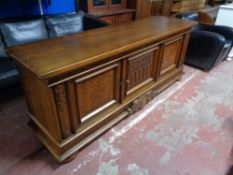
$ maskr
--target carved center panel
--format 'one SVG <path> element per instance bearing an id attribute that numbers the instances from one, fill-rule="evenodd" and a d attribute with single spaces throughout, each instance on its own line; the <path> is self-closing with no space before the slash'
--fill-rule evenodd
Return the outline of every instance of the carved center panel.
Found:
<path id="1" fill-rule="evenodd" d="M 152 78 L 153 62 L 153 52 L 150 52 L 150 53 L 129 59 L 128 62 L 128 63 L 127 82 L 127 90 L 129 90 L 133 88 L 147 80 L 151 78 Z"/>

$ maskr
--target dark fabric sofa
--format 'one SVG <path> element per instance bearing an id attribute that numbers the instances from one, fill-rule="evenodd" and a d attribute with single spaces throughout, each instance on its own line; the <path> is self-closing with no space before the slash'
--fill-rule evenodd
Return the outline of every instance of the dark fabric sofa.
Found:
<path id="1" fill-rule="evenodd" d="M 21 93 L 21 91 L 18 74 L 16 67 L 14 63 L 10 57 L 5 53 L 5 48 L 18 45 L 47 39 L 57 37 L 68 35 L 96 28 L 107 26 L 107 23 L 97 19 L 92 16 L 82 12 L 78 12 L 80 13 L 72 14 L 55 15 L 43 16 L 28 17 L 8 18 L 0 19 L 0 102 L 15 96 Z"/>
<path id="2" fill-rule="evenodd" d="M 210 24 L 206 24 L 198 23 L 193 29 L 191 33 L 191 36 L 188 48 L 187 50 L 186 59 L 185 63 L 192 66 L 205 70 L 209 71 L 210 70 L 217 64 L 224 60 L 232 47 L 233 43 L 233 28 L 225 26 L 214 25 Z M 176 14 L 175 18 L 179 18 L 183 20 L 191 20 L 200 22 L 199 21 L 199 17 L 197 12 L 186 12 L 184 13 Z"/>

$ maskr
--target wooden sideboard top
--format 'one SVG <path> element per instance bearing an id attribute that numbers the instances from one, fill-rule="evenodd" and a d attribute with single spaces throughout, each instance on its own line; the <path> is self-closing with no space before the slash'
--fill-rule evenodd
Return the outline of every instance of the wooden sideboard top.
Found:
<path id="1" fill-rule="evenodd" d="M 8 53 L 21 65 L 42 79 L 46 80 L 54 78 L 77 69 L 97 62 L 108 58 L 114 55 L 120 54 L 135 48 L 143 44 L 148 44 L 155 41 L 159 41 L 178 32 L 181 32 L 189 29 L 197 23 L 189 21 L 189 22 L 167 17 L 158 16 L 156 17 L 152 17 L 147 19 L 139 20 L 126 24 L 106 27 L 88 31 L 79 33 L 73 35 L 51 39 L 41 41 L 9 48 L 8 49 Z"/>

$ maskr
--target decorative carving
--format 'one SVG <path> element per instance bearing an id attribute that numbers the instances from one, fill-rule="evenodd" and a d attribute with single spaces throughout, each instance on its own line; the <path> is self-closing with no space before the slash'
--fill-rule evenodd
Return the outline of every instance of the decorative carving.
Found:
<path id="1" fill-rule="evenodd" d="M 67 103 L 66 97 L 66 93 L 65 88 L 63 84 L 62 84 L 60 85 L 59 85 L 55 88 L 54 89 L 55 97 L 57 105 L 59 105 L 59 106 Z"/>
<path id="2" fill-rule="evenodd" d="M 57 85 L 54 89 L 54 94 L 57 107 L 57 112 L 59 120 L 61 130 L 63 138 L 66 138 L 71 135 L 70 123 L 69 116 L 69 112 L 67 104 L 68 104 L 67 101 L 65 85 L 63 84 L 59 84 L 61 85 Z"/>
<path id="3" fill-rule="evenodd" d="M 129 114 L 130 115 L 131 115 L 144 108 L 146 104 L 152 100 L 157 94 L 157 91 L 153 90 L 151 90 L 149 91 L 133 101 L 130 105 L 127 110 Z"/>
<path id="4" fill-rule="evenodd" d="M 127 83 L 127 90 L 129 90 L 138 85 L 152 76 L 153 58 L 153 52 L 151 52 L 136 58 L 134 58 L 128 61 L 128 66 Z"/>

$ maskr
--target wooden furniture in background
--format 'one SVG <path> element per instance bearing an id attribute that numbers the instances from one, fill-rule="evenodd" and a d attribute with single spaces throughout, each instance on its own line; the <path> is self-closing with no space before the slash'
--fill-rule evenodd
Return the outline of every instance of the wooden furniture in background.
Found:
<path id="1" fill-rule="evenodd" d="M 126 117 L 142 108 L 146 103 L 171 84 L 181 78 L 183 71 L 183 64 L 190 35 L 191 29 L 195 23 L 159 16 L 133 22 L 125 25 L 111 26 L 88 31 L 68 36 L 32 43 L 10 48 L 8 48 L 8 52 L 16 61 L 27 102 L 31 123 L 38 137 L 59 162 L 63 162 L 73 156 L 76 152 L 95 139 L 101 134 Z"/>
<path id="2" fill-rule="evenodd" d="M 204 12 L 200 11 L 196 12 L 198 13 L 199 21 L 200 23 L 205 24 L 214 24 L 214 20 L 211 16 Z"/>
<path id="3" fill-rule="evenodd" d="M 202 9 L 205 5 L 206 0 L 173 0 L 172 12 L 175 13 L 177 13 L 189 11 L 194 11 Z"/>
<path id="4" fill-rule="evenodd" d="M 162 10 L 161 14 L 166 16 L 170 16 L 171 15 L 171 11 L 173 3 L 174 0 L 163 0 Z"/>
<path id="5" fill-rule="evenodd" d="M 172 4 L 173 4 L 173 0 L 137 0 L 129 0 L 128 3 L 129 8 L 135 9 L 136 10 L 135 15 L 135 19 L 141 19 L 146 18 L 152 16 L 162 15 L 165 16 L 170 16 L 171 12 Z"/>
<path id="6" fill-rule="evenodd" d="M 129 0 L 128 3 L 129 8 L 137 10 L 135 12 L 135 19 L 138 20 L 136 19 L 141 19 L 149 17 L 151 14 L 151 1 L 149 0 Z"/>
<path id="7" fill-rule="evenodd" d="M 127 8 L 127 5 L 128 1 L 126 0 L 79 0 L 78 5 L 80 6 L 79 9 L 89 13 L 93 15 L 110 24 L 118 24 L 127 23 L 133 20 L 133 14 L 135 10 Z"/>

